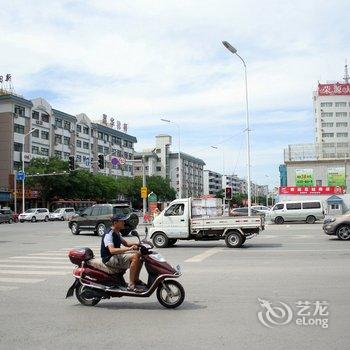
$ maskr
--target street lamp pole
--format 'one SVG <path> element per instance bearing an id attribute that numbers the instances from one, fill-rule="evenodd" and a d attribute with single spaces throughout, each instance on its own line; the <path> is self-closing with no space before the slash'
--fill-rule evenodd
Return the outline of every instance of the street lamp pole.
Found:
<path id="1" fill-rule="evenodd" d="M 179 199 L 183 198 L 182 197 L 182 167 L 181 156 L 180 135 L 180 128 L 179 124 L 167 119 L 161 119 L 161 121 L 169 123 L 171 123 L 177 126 L 178 130 L 178 159 L 179 177 Z"/>
<path id="2" fill-rule="evenodd" d="M 24 151 L 25 141 L 26 137 L 36 130 L 38 129 L 36 128 L 34 128 L 26 134 L 25 133 L 23 139 L 22 156 L 22 171 L 24 175 Z M 23 175 L 22 182 L 22 212 L 25 212 L 25 182 L 24 177 Z"/>
<path id="3" fill-rule="evenodd" d="M 236 55 L 242 62 L 244 66 L 245 80 L 245 88 L 246 110 L 246 120 L 247 142 L 247 177 L 248 211 L 248 216 L 251 216 L 251 176 L 250 172 L 251 168 L 250 163 L 250 133 L 249 118 L 248 95 L 247 69 L 246 64 L 242 57 L 237 53 L 237 49 L 236 49 L 230 44 L 226 41 L 222 41 L 223 45 L 232 53 Z"/>

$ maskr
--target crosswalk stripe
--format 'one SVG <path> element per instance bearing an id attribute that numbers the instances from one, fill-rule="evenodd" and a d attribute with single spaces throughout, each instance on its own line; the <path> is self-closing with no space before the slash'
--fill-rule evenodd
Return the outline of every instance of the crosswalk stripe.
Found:
<path id="1" fill-rule="evenodd" d="M 41 265 L 46 263 L 49 264 L 55 264 L 60 265 L 65 264 L 68 266 L 72 266 L 68 259 L 65 261 L 60 261 L 46 260 L 48 261 L 42 260 L 33 260 L 31 259 L 27 262 L 32 264 L 34 263 L 41 264 Z M 17 260 L 12 258 L 10 259 L 2 259 L 1 258 L 0 263 L 22 263 L 22 265 L 25 261 L 22 259 Z"/>
<path id="2" fill-rule="evenodd" d="M 0 268 L 24 268 L 43 269 L 65 269 L 70 270 L 72 269 L 72 265 L 62 266 L 54 266 L 30 265 L 25 265 L 11 264 L 13 265 L 7 264 L 0 264 Z"/>
<path id="3" fill-rule="evenodd" d="M 32 270 L 28 271 L 22 270 L 0 270 L 0 274 L 22 275 L 65 275 L 69 272 L 55 271 L 36 271 Z"/>
<path id="4" fill-rule="evenodd" d="M 48 257 L 32 256 L 15 256 L 13 257 L 8 257 L 11 259 L 35 259 L 52 260 L 67 260 L 67 257 Z"/>
<path id="5" fill-rule="evenodd" d="M 16 278 L 0 277 L 0 282 L 11 283 L 36 283 L 45 281 L 45 279 L 20 278 L 14 277 Z"/>
<path id="6" fill-rule="evenodd" d="M 59 253 L 32 253 L 28 255 L 31 256 L 54 256 L 52 257 L 58 256 L 62 257 L 66 256 L 67 258 L 67 254 L 63 252 Z"/>
<path id="7" fill-rule="evenodd" d="M 0 291 L 10 291 L 14 290 L 19 289 L 19 287 L 13 286 L 0 286 Z"/>

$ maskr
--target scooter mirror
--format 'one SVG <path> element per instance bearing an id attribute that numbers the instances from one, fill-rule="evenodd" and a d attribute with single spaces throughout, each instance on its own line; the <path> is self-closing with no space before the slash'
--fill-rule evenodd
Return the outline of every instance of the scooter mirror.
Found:
<path id="1" fill-rule="evenodd" d="M 139 237 L 139 235 L 137 231 L 136 230 L 132 230 L 131 233 L 132 236 Z"/>

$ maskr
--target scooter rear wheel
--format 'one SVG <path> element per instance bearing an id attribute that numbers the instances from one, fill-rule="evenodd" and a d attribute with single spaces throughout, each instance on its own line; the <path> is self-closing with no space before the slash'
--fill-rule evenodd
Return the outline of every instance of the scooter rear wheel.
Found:
<path id="1" fill-rule="evenodd" d="M 160 304 L 167 308 L 175 308 L 181 305 L 185 298 L 185 291 L 182 285 L 178 282 L 174 280 L 166 280 L 161 283 L 160 284 L 157 289 L 157 298 Z"/>
<path id="2" fill-rule="evenodd" d="M 75 290 L 77 299 L 82 305 L 87 306 L 94 306 L 98 304 L 101 299 L 102 298 L 90 297 L 84 293 L 87 291 L 85 290 L 89 287 L 84 286 L 80 283 L 78 283 Z"/>

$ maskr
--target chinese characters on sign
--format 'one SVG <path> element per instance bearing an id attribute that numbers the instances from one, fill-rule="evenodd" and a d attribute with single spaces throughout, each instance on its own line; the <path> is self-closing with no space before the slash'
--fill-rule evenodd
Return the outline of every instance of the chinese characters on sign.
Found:
<path id="1" fill-rule="evenodd" d="M 345 187 L 346 183 L 345 182 L 345 176 L 346 178 L 345 172 L 345 168 L 343 168 L 339 167 L 341 168 L 328 168 L 327 173 L 327 185 L 330 186 L 341 186 Z"/>
<path id="2" fill-rule="evenodd" d="M 279 187 L 279 194 L 288 194 L 303 195 L 308 194 L 308 195 L 312 194 L 319 195 L 325 194 L 323 195 L 336 194 L 345 194 L 346 192 L 344 188 L 345 187 L 337 186 L 285 186 L 283 187 Z"/>
<path id="3" fill-rule="evenodd" d="M 313 170 L 314 169 L 296 169 L 295 172 L 295 182 L 296 186 L 312 186 L 314 185 Z"/>
<path id="4" fill-rule="evenodd" d="M 319 96 L 336 95 L 350 95 L 350 84 L 344 83 L 337 83 L 335 84 L 319 84 L 318 87 L 318 94 Z"/>
<path id="5" fill-rule="evenodd" d="M 112 116 L 110 119 L 109 125 L 107 120 L 108 116 L 106 114 L 102 114 L 101 124 L 111 127 L 111 128 L 115 128 L 115 125 L 117 130 L 122 130 L 123 128 L 123 132 L 127 133 L 128 129 L 128 125 L 127 123 L 123 123 L 122 125 L 122 122 L 118 120 L 116 122 L 115 120 Z"/>

